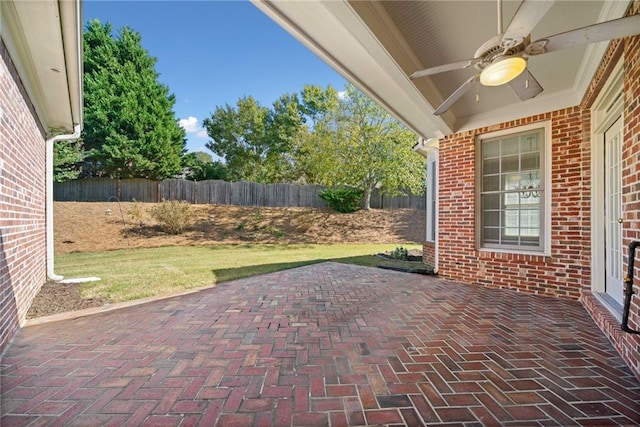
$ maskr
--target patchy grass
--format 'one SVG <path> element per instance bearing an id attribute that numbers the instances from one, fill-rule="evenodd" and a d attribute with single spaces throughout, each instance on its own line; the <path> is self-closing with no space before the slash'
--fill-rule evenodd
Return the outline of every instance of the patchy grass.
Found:
<path id="1" fill-rule="evenodd" d="M 56 272 L 68 278 L 94 276 L 101 277 L 101 281 L 82 284 L 81 291 L 83 298 L 102 298 L 112 302 L 119 302 L 154 296 L 167 295 L 191 289 L 237 279 L 311 264 L 329 260 L 365 266 L 390 265 L 401 266 L 402 262 L 382 260 L 372 254 L 393 250 L 394 245 L 370 244 L 236 244 L 231 245 L 193 246 L 147 248 L 65 254 L 56 257 Z M 417 244 L 408 248 L 420 248 Z"/>

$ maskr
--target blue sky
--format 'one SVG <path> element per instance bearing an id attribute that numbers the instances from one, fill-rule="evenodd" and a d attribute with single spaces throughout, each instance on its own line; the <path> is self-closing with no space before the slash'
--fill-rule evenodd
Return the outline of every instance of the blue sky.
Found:
<path id="1" fill-rule="evenodd" d="M 160 80 L 176 96 L 175 113 L 187 131 L 187 149 L 193 152 L 199 150 L 212 153 L 204 147 L 208 139 L 201 127 L 203 119 L 210 116 L 217 106 L 234 103 L 243 96 L 252 96 L 266 107 L 284 93 L 299 92 L 305 84 L 331 85 L 340 90 L 347 84 L 345 80 L 258 9 L 247 1 L 102 1 L 88 0 L 83 2 L 85 22 L 96 17 L 102 22 L 111 22 L 115 35 L 121 27 L 128 26 L 141 34 L 143 47 L 157 58 L 156 70 L 160 73 Z"/>

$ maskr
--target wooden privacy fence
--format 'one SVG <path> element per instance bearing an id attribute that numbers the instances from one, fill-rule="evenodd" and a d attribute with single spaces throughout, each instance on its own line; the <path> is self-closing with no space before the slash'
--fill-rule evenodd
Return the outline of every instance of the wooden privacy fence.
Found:
<path id="1" fill-rule="evenodd" d="M 198 181 L 190 181 L 179 179 L 171 179 L 158 182 L 142 179 L 117 180 L 106 178 L 93 178 L 54 183 L 54 201 L 100 202 L 112 200 L 150 202 L 159 202 L 163 200 L 179 200 L 197 204 L 208 204 L 275 207 L 313 207 L 318 208 L 327 207 L 326 202 L 319 197 L 319 192 L 327 187 L 318 185 L 264 184 L 248 182 L 229 182 L 216 180 Z M 425 209 L 425 194 L 390 197 L 376 191 L 371 196 L 371 207 L 381 209 L 397 209 L 402 208 Z"/>

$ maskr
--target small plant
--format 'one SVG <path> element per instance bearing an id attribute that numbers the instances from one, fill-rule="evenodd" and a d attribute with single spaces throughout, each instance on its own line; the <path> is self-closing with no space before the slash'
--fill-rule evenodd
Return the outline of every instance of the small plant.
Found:
<path id="1" fill-rule="evenodd" d="M 408 259 L 408 250 L 405 248 L 401 247 L 397 247 L 392 251 L 391 256 L 392 258 L 398 260 L 407 261 Z"/>
<path id="2" fill-rule="evenodd" d="M 342 213 L 351 213 L 357 211 L 360 207 L 363 191 L 359 189 L 344 187 L 335 188 L 322 190 L 319 194 L 319 197 L 326 201 L 332 209 Z"/>
<path id="3" fill-rule="evenodd" d="M 176 235 L 182 233 L 190 223 L 191 204 L 181 201 L 163 201 L 151 209 L 151 216 L 159 222 L 161 226 L 167 233 Z"/>
<path id="4" fill-rule="evenodd" d="M 245 223 L 243 222 L 239 223 L 236 227 L 236 231 L 243 231 L 245 227 Z"/>
<path id="5" fill-rule="evenodd" d="M 253 217 L 253 221 L 257 223 L 262 221 L 263 219 L 264 221 L 264 215 L 261 209 L 257 209 L 252 215 Z"/>
<path id="6" fill-rule="evenodd" d="M 276 228 L 272 226 L 267 226 L 266 229 L 267 232 L 273 236 L 277 238 L 281 238 L 285 236 L 286 233 L 283 231 Z"/>
<path id="7" fill-rule="evenodd" d="M 131 217 L 132 222 L 137 223 L 139 227 L 142 227 L 144 223 L 144 218 L 145 210 L 141 202 L 137 201 L 133 198 L 133 202 L 130 207 L 127 213 Z"/>

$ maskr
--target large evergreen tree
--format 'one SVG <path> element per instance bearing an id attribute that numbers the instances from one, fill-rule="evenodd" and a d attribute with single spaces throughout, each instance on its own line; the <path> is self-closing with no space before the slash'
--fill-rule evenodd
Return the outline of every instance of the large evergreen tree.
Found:
<path id="1" fill-rule="evenodd" d="M 80 175 L 80 165 L 84 159 L 85 154 L 81 140 L 59 140 L 54 143 L 53 162 L 53 168 L 54 174 L 53 178 L 55 182 L 61 182 L 78 178 Z"/>
<path id="2" fill-rule="evenodd" d="M 185 150 L 185 132 L 179 125 L 172 109 L 175 103 L 175 97 L 169 93 L 169 88 L 158 81 L 159 75 L 154 68 L 156 61 L 141 45 L 141 36 L 130 28 L 124 27 L 117 37 L 113 37 L 111 25 L 92 20 L 88 23 L 84 36 L 84 85 L 85 113 L 83 138 L 89 159 L 93 164 L 97 175 L 115 178 L 128 178 L 139 177 L 153 179 L 165 179 L 181 171 L 181 159 Z"/>

